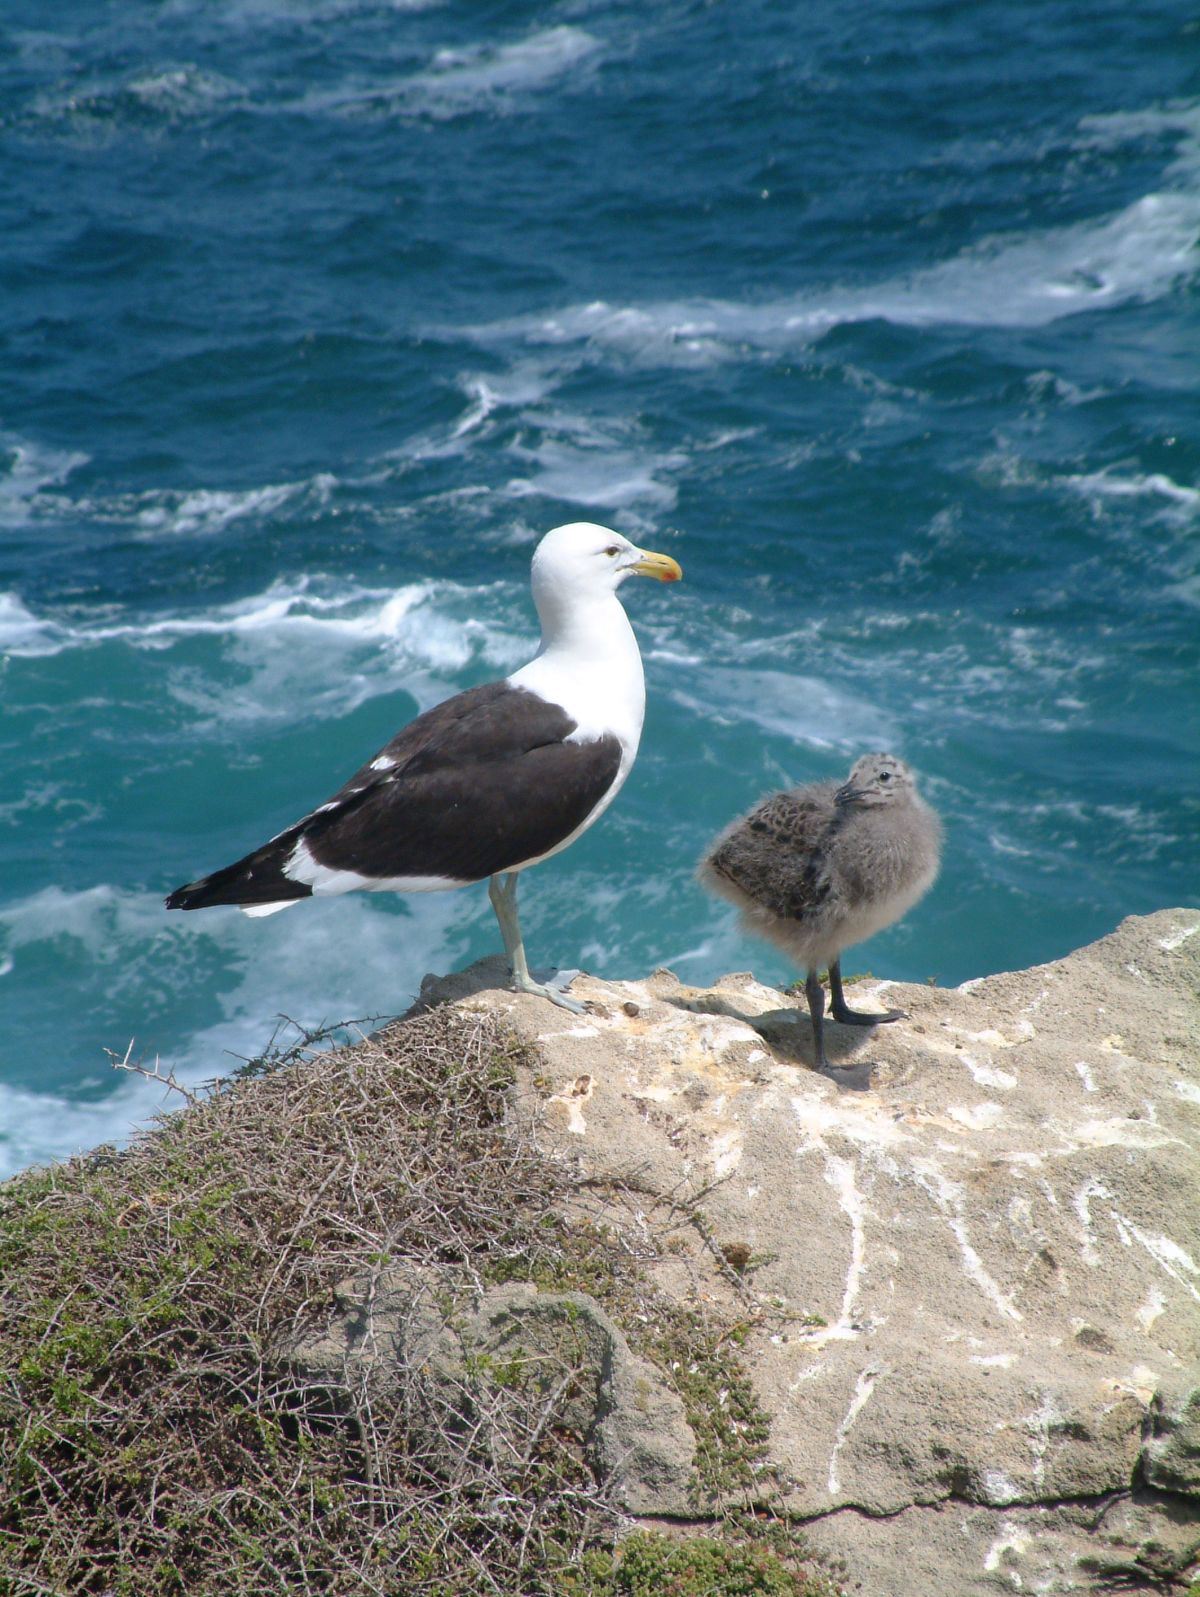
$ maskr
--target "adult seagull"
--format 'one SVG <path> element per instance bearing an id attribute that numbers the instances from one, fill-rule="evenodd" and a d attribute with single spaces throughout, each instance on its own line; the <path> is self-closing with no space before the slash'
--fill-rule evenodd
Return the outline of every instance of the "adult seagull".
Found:
<path id="1" fill-rule="evenodd" d="M 173 891 L 165 902 L 170 910 L 236 904 L 250 915 L 269 915 L 301 899 L 356 890 L 414 892 L 465 886 L 486 879 L 516 991 L 538 994 L 571 1011 L 583 1009 L 563 991 L 533 980 L 528 970 L 517 910 L 519 872 L 563 850 L 597 820 L 621 790 L 638 751 L 646 695 L 640 651 L 616 589 L 631 573 L 675 581 L 683 575 L 674 558 L 638 548 L 619 533 L 591 523 L 571 523 L 547 532 L 534 553 L 530 580 L 543 638 L 535 658 L 508 678 L 464 691 L 414 719 L 325 803 L 240 860 Z"/>

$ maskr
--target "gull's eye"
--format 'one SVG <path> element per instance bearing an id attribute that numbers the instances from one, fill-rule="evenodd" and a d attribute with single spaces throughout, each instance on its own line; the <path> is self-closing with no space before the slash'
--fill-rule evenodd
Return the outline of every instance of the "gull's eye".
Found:
<path id="1" fill-rule="evenodd" d="M 607 556 L 614 557 L 618 556 L 622 552 L 619 546 L 613 545 L 605 549 L 604 552 Z"/>

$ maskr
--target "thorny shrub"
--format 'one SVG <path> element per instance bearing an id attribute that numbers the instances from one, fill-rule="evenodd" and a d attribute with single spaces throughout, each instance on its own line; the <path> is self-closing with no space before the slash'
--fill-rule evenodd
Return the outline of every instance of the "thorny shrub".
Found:
<path id="1" fill-rule="evenodd" d="M 277 1597 L 289 1593 L 435 1596 L 641 1593 L 657 1557 L 670 1591 L 828 1593 L 828 1582 L 807 1572 L 791 1542 L 774 1550 L 744 1531 L 677 1560 L 666 1537 L 640 1536 L 619 1547 L 620 1518 L 598 1488 L 582 1448 L 555 1410 L 570 1382 L 491 1406 L 450 1476 L 428 1467 L 403 1424 L 343 1423 L 316 1411 L 277 1350 L 321 1320 L 337 1282 L 399 1262 L 456 1271 L 462 1280 L 574 1280 L 586 1291 L 637 1278 L 639 1241 L 606 1226 L 583 1252 L 563 1221 L 573 1177 L 505 1117 L 506 1098 L 525 1048 L 493 1015 L 445 1008 L 389 1028 L 352 1048 L 313 1052 L 312 1038 L 192 1100 L 120 1154 L 106 1149 L 0 1187 L 0 1597 Z"/>

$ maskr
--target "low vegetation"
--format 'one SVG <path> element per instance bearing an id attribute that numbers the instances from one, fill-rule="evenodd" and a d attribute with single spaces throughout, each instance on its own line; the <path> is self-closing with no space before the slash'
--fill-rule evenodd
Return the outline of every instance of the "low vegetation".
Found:
<path id="1" fill-rule="evenodd" d="M 571 1172 L 508 1122 L 505 1097 L 523 1063 L 522 1046 L 492 1016 L 441 1009 L 334 1052 L 298 1046 L 213 1087 L 120 1154 L 107 1149 L 0 1187 L 0 1597 L 272 1597 L 285 1593 L 624 1597 L 734 1597 L 742 1592 L 824 1597 L 835 1590 L 773 1509 L 763 1417 L 737 1359 L 737 1321 L 717 1322 L 655 1298 L 645 1267 L 657 1243 L 620 1219 L 620 1202 L 588 1208 Z M 467 1286 L 508 1279 L 570 1287 L 596 1295 L 680 1391 L 698 1438 L 695 1518 L 679 1534 L 634 1530 L 605 1497 L 579 1438 L 554 1407 L 566 1390 L 494 1408 L 509 1417 L 502 1447 L 493 1428 L 453 1436 L 454 1467 L 397 1412 L 377 1427 L 315 1405 L 278 1350 L 323 1321 L 337 1283 L 402 1261 L 452 1272 Z M 521 1369 L 481 1370 L 479 1380 L 511 1391 Z"/>

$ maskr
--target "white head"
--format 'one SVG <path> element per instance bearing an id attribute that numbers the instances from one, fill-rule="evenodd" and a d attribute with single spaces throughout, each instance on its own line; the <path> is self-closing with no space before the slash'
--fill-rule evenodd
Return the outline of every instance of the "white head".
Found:
<path id="1" fill-rule="evenodd" d="M 555 631 L 570 614 L 613 593 L 626 577 L 632 574 L 652 576 L 664 581 L 676 581 L 683 575 L 677 562 L 669 556 L 645 551 L 614 530 L 599 525 L 581 522 L 562 525 L 548 532 L 539 543 L 533 557 L 531 574 L 533 595 L 544 633 Z"/>
<path id="2" fill-rule="evenodd" d="M 881 806 L 910 801 L 916 794 L 915 778 L 910 768 L 899 757 L 885 753 L 873 753 L 861 757 L 851 769 L 848 780 L 835 794 L 835 803 L 839 806 L 853 805 L 865 807 Z"/>
<path id="3" fill-rule="evenodd" d="M 535 599 L 540 590 L 569 589 L 576 592 L 593 591 L 613 591 L 630 574 L 650 575 L 666 581 L 678 580 L 682 574 L 680 567 L 671 557 L 642 550 L 618 532 L 597 524 L 578 522 L 555 527 L 541 539 L 533 556 L 532 577 Z"/>

